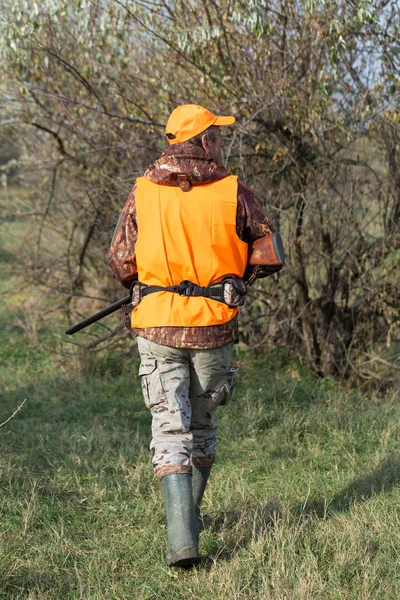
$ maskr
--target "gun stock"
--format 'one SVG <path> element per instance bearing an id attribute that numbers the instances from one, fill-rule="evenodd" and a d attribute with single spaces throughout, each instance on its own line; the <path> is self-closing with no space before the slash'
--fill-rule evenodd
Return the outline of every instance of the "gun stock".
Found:
<path id="1" fill-rule="evenodd" d="M 249 245 L 249 252 L 248 265 L 253 266 L 259 265 L 262 266 L 277 267 L 277 271 L 284 266 L 285 261 L 285 257 L 283 245 L 281 237 L 277 231 L 273 233 L 258 239 Z"/>

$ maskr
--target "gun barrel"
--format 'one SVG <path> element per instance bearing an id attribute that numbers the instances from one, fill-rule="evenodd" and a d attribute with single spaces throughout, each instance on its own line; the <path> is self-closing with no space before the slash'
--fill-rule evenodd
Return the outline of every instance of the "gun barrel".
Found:
<path id="1" fill-rule="evenodd" d="M 114 312 L 123 306 L 131 303 L 131 298 L 129 294 L 127 296 L 117 301 L 112 304 L 80 322 L 72 326 L 65 331 L 66 334 L 71 335 L 81 330 L 91 324 Z"/>

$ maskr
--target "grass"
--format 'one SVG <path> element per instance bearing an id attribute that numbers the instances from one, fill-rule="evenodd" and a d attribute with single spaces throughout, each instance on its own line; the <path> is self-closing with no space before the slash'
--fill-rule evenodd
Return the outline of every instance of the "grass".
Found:
<path id="1" fill-rule="evenodd" d="M 0 349 L 1 423 L 26 399 L 25 405 L 10 422 L 0 428 L 0 599 L 169 600 L 356 600 L 393 600 L 399 598 L 400 504 L 400 408 L 395 390 L 383 394 L 344 389 L 331 377 L 317 381 L 307 369 L 280 351 L 258 359 L 242 348 L 235 349 L 235 362 L 240 366 L 235 392 L 229 406 L 218 409 L 219 435 L 218 456 L 203 503 L 207 527 L 201 535 L 201 551 L 210 558 L 201 569 L 182 572 L 165 567 L 166 534 L 161 494 L 150 463 L 150 419 L 142 400 L 137 374 L 138 358 L 129 359 L 116 373 L 109 356 L 94 356 L 89 369 L 83 359 L 60 364 L 51 331 L 38 331 L 40 343 L 34 346 L 22 326 L 14 324 L 15 308 L 9 301 L 1 305 L 2 340 Z M 5 276 L 16 260 L 9 243 L 1 277 L 2 290 L 10 290 L 10 278 Z M 7 226 L 9 241 L 14 225 Z"/>

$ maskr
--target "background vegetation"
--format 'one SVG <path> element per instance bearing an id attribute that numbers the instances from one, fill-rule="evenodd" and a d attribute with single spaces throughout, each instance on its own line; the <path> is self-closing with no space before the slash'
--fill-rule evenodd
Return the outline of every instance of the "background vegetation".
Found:
<path id="1" fill-rule="evenodd" d="M 2 139 L 7 140 L 2 181 L 18 166 L 18 181 L 26 191 L 26 213 L 17 215 L 9 206 L 7 219 L 30 215 L 39 225 L 35 238 L 31 237 L 23 264 L 26 282 L 36 290 L 43 284 L 54 293 L 55 305 L 64 308 L 72 322 L 82 313 L 104 306 L 94 299 L 112 300 L 122 292 L 111 280 L 105 259 L 116 218 L 135 180 L 164 147 L 163 128 L 170 111 L 180 103 L 203 103 L 212 110 L 237 115 L 237 126 L 228 133 L 225 159 L 232 169 L 258 191 L 283 235 L 288 255 L 287 267 L 278 279 L 259 283 L 242 317 L 242 338 L 263 353 L 273 346 L 287 345 L 319 375 L 338 373 L 387 382 L 398 372 L 399 305 L 398 290 L 400 191 L 399 134 L 399 11 L 397 2 L 284 0 L 154 1 L 47 0 L 43 2 L 3 0 L 1 53 L 3 64 Z M 117 326 L 110 330 L 107 344 L 119 345 L 121 332 Z M 9 146 L 14 144 L 16 160 L 9 160 Z M 81 298 L 94 297 L 93 305 Z"/>

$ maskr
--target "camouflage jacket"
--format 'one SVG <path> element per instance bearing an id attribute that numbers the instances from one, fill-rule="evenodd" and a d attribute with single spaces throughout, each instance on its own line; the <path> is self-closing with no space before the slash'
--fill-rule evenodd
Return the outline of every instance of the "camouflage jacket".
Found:
<path id="1" fill-rule="evenodd" d="M 213 182 L 222 179 L 230 174 L 225 168 L 219 165 L 201 148 L 186 142 L 169 146 L 161 156 L 144 174 L 151 182 L 161 185 L 180 186 L 183 191 L 189 191 L 191 187 Z M 136 334 L 156 343 L 174 347 L 197 349 L 218 347 L 237 340 L 238 332 L 238 323 L 236 317 L 227 323 L 205 327 L 158 327 L 133 330 Z M 122 211 L 113 238 L 109 254 L 109 264 L 117 280 L 128 289 L 133 280 L 137 279 L 137 269 L 135 253 L 135 245 L 138 235 L 135 201 L 136 186 L 134 186 Z M 262 203 L 253 190 L 239 179 L 238 184 L 238 199 L 236 221 L 237 236 L 246 243 L 252 242 L 275 230 L 263 208 Z M 258 271 L 258 277 L 265 277 L 271 273 L 266 267 Z M 247 278 L 251 272 L 246 272 Z"/>

